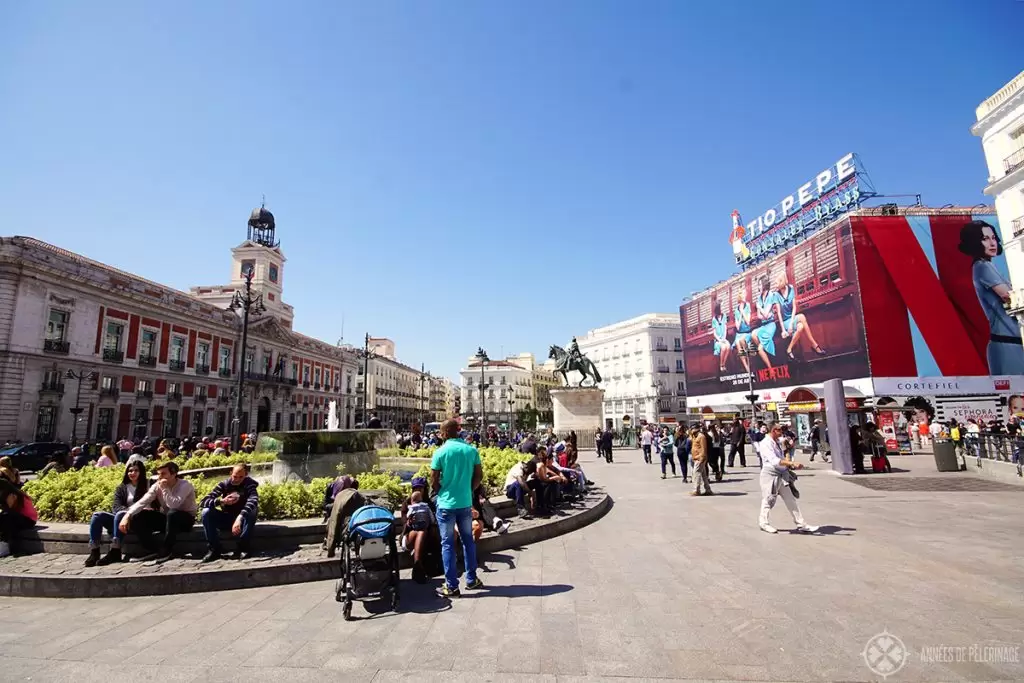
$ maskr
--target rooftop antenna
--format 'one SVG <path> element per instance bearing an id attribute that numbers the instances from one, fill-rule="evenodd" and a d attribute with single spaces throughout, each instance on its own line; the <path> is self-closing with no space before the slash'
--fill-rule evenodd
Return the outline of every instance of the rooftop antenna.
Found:
<path id="1" fill-rule="evenodd" d="M 341 335 L 338 342 L 338 346 L 342 346 L 344 342 L 344 314 L 342 315 L 341 326 Z"/>
<path id="2" fill-rule="evenodd" d="M 261 208 L 265 208 L 265 193 L 264 193 L 262 194 L 261 195 Z"/>

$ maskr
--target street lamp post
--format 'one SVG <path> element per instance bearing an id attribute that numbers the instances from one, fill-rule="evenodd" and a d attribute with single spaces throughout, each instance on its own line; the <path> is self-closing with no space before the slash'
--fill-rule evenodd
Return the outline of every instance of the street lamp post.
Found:
<path id="1" fill-rule="evenodd" d="M 75 407 L 71 408 L 69 412 L 73 414 L 74 418 L 72 427 L 71 442 L 72 447 L 76 445 L 77 433 L 77 425 L 79 420 L 79 416 L 83 410 L 80 406 L 80 398 L 82 385 L 83 381 L 92 381 L 98 377 L 98 373 L 91 371 L 87 371 L 81 370 L 76 373 L 74 370 L 70 369 L 65 373 L 66 378 L 78 380 L 76 395 Z"/>
<path id="2" fill-rule="evenodd" d="M 751 426 L 753 426 L 756 421 L 756 402 L 759 396 L 753 392 L 753 372 L 747 369 L 749 394 L 745 397 L 751 403 Z M 747 348 L 737 350 L 737 355 L 748 359 L 748 365 L 754 354 Z"/>
<path id="3" fill-rule="evenodd" d="M 651 394 L 653 405 L 653 422 L 656 427 L 659 423 L 660 401 L 659 385 L 652 380 L 651 389 Z"/>
<path id="4" fill-rule="evenodd" d="M 424 394 L 424 385 L 427 375 L 425 372 L 425 364 L 421 363 L 420 384 L 420 417 L 421 431 L 426 423 L 426 408 Z"/>
<path id="5" fill-rule="evenodd" d="M 368 390 L 369 379 L 368 364 L 372 354 L 369 348 L 369 335 L 367 331 L 364 338 L 364 348 L 362 352 L 364 365 L 363 372 L 364 379 L 363 394 L 363 400 L 362 423 L 364 428 L 367 428 L 369 421 Z"/>
<path id="6" fill-rule="evenodd" d="M 475 357 L 480 365 L 481 377 L 480 383 L 478 386 L 480 392 L 481 408 L 481 419 L 483 423 L 483 438 L 486 439 L 487 429 L 485 390 L 493 384 L 485 382 L 485 367 L 490 362 L 487 353 L 479 346 L 478 351 Z"/>
<path id="7" fill-rule="evenodd" d="M 241 349 L 242 357 L 239 362 L 236 405 L 236 413 L 237 427 L 234 431 L 232 438 L 234 451 L 239 451 L 241 447 L 241 419 L 243 408 L 243 394 L 245 378 L 245 356 L 247 352 L 248 330 L 250 315 L 259 316 L 266 310 L 263 303 L 262 294 L 253 296 L 252 287 L 254 268 L 248 268 L 245 272 L 243 290 L 235 292 L 228 309 L 234 311 L 242 310 L 242 332 Z"/>
<path id="8" fill-rule="evenodd" d="M 514 396 L 510 396 L 508 400 L 509 410 L 509 434 L 511 435 L 515 430 L 515 426 L 513 408 L 514 408 L 515 400 Z"/>

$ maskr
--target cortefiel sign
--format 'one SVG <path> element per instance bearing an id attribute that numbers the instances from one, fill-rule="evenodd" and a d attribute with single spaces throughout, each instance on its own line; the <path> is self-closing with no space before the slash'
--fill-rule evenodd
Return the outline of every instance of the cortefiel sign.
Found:
<path id="1" fill-rule="evenodd" d="M 744 226 L 737 211 L 732 214 L 733 230 L 730 237 L 737 263 L 746 264 L 773 253 L 780 248 L 797 242 L 817 228 L 845 213 L 859 207 L 861 196 L 857 180 L 857 158 L 850 152 L 834 164 L 819 173 L 811 180 L 801 185 L 791 194 Z"/>

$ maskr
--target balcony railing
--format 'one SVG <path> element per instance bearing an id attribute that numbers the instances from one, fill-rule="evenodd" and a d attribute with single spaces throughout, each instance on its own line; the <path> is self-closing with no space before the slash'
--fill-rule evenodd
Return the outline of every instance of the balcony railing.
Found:
<path id="1" fill-rule="evenodd" d="M 310 388 L 310 382 L 308 381 L 303 381 L 302 384 L 303 388 Z"/>
<path id="2" fill-rule="evenodd" d="M 102 358 L 104 362 L 119 363 L 123 363 L 124 357 L 124 353 L 119 350 L 111 348 L 104 348 L 102 352 Z"/>
<path id="3" fill-rule="evenodd" d="M 320 390 L 321 388 L 321 384 L 317 382 L 316 381 L 313 385 L 313 388 L 316 390 Z"/>
<path id="4" fill-rule="evenodd" d="M 208 398 L 208 394 L 204 393 L 199 393 L 194 396 L 194 401 L 197 403 L 205 403 Z"/>
<path id="5" fill-rule="evenodd" d="M 44 342 L 43 352 L 59 354 L 69 354 L 69 342 L 59 339 L 46 339 Z"/>
<path id="6" fill-rule="evenodd" d="M 99 390 L 99 395 L 101 399 L 106 398 L 111 398 L 115 400 L 119 397 L 120 391 L 117 387 L 104 387 Z"/>
<path id="7" fill-rule="evenodd" d="M 64 394 L 64 384 L 58 380 L 53 379 L 48 381 L 44 380 L 40 390 L 43 393 L 57 393 Z"/>
<path id="8" fill-rule="evenodd" d="M 230 378 L 232 373 L 230 367 L 221 367 L 218 371 L 218 375 L 223 378 Z"/>
<path id="9" fill-rule="evenodd" d="M 676 392 L 675 392 L 677 396 L 684 396 L 687 394 L 686 393 L 685 389 L 679 389 L 677 388 Z"/>
<path id="10" fill-rule="evenodd" d="M 1008 313 L 1015 314 L 1024 313 L 1024 290 L 1015 290 L 1011 292 L 1010 301 L 1004 305 Z"/>
<path id="11" fill-rule="evenodd" d="M 217 398 L 217 404 L 225 404 L 229 403 L 229 397 L 227 393 L 220 393 Z"/>
<path id="12" fill-rule="evenodd" d="M 208 375 L 210 370 L 209 365 L 205 364 L 197 364 L 195 368 L 195 373 L 198 375 Z"/>
<path id="13" fill-rule="evenodd" d="M 684 368 L 676 367 L 674 371 L 674 372 L 678 374 L 682 374 L 685 373 L 685 369 Z"/>
<path id="14" fill-rule="evenodd" d="M 137 398 L 142 399 L 153 399 L 153 390 L 138 390 L 136 393 Z"/>
<path id="15" fill-rule="evenodd" d="M 667 373 L 671 372 L 670 368 L 666 367 L 658 367 L 657 370 L 658 373 Z"/>
<path id="16" fill-rule="evenodd" d="M 149 355 L 140 355 L 138 361 L 138 365 L 142 367 L 155 367 L 157 360 L 155 356 Z"/>
<path id="17" fill-rule="evenodd" d="M 658 351 L 668 351 L 668 347 L 667 344 L 655 344 L 654 350 Z"/>
<path id="18" fill-rule="evenodd" d="M 1024 216 L 1011 220 L 1011 224 L 1012 236 L 1015 238 L 1019 237 L 1024 234 Z"/>
<path id="19" fill-rule="evenodd" d="M 183 372 L 185 368 L 185 360 L 170 360 L 168 363 L 168 367 L 170 371 L 179 372 Z"/>
<path id="20" fill-rule="evenodd" d="M 254 382 L 274 383 L 292 386 L 297 386 L 297 380 L 283 377 L 279 375 L 265 373 L 251 372 L 246 372 L 245 375 L 246 380 Z"/>
<path id="21" fill-rule="evenodd" d="M 182 399 L 182 394 L 179 392 L 170 392 L 167 396 L 168 402 L 180 402 Z"/>
<path id="22" fill-rule="evenodd" d="M 1004 167 L 1005 173 L 1007 176 L 1020 168 L 1024 167 L 1024 147 L 1023 147 L 1004 159 Z"/>

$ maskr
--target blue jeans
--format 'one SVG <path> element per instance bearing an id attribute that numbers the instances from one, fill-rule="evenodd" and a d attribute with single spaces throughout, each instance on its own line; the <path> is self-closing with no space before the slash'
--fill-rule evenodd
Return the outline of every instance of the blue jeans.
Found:
<path id="1" fill-rule="evenodd" d="M 472 507 L 449 509 L 438 508 L 436 515 L 441 538 L 442 554 L 446 585 L 453 590 L 459 587 L 454 535 L 457 526 L 464 553 L 467 585 L 475 582 L 477 578 L 476 573 L 477 568 L 476 547 L 472 531 Z"/>
<path id="2" fill-rule="evenodd" d="M 105 528 L 112 538 L 112 547 L 119 548 L 123 540 L 123 536 L 119 528 L 119 524 L 126 514 L 126 511 L 120 511 L 115 514 L 110 512 L 102 511 L 93 512 L 89 525 L 89 544 L 90 548 L 99 548 L 102 536 L 102 532 Z"/>
<path id="3" fill-rule="evenodd" d="M 675 461 L 673 451 L 668 449 L 662 449 L 660 456 L 661 458 L 661 470 L 663 475 L 666 475 L 666 464 L 670 464 L 674 476 L 676 470 L 675 465 Z"/>
<path id="4" fill-rule="evenodd" d="M 211 550 L 221 552 L 219 531 L 230 531 L 238 515 L 228 513 L 216 508 L 209 508 L 202 511 L 202 525 L 206 539 Z M 241 534 L 237 538 L 239 550 L 247 551 L 249 546 L 249 536 L 256 520 L 247 515 L 242 515 Z"/>
<path id="5" fill-rule="evenodd" d="M 519 481 L 515 481 L 506 488 L 506 496 L 510 499 L 514 500 L 518 508 L 525 507 L 525 491 L 522 485 Z"/>

